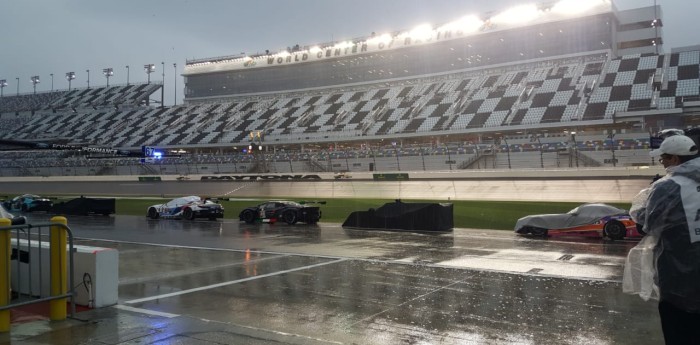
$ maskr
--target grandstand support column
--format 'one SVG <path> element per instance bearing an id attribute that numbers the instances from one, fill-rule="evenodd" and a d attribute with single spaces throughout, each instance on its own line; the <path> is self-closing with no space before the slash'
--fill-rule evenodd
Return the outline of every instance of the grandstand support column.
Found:
<path id="1" fill-rule="evenodd" d="M 540 156 L 540 161 L 542 170 L 544 167 L 543 159 L 543 155 L 542 144 L 540 140 L 540 136 L 538 133 L 535 137 L 538 143 L 539 150 Z"/>
<path id="2" fill-rule="evenodd" d="M 446 152 L 447 152 L 449 165 L 449 169 L 452 170 L 452 164 L 451 153 L 449 147 L 447 143 L 443 143 L 444 146 L 445 144 Z M 425 171 L 425 167 L 424 165 L 424 169 Z"/>
<path id="3" fill-rule="evenodd" d="M 616 163 L 615 148 L 615 142 L 614 140 L 615 134 L 613 131 L 609 136 L 610 142 L 610 146 L 612 157 L 612 161 L 613 167 L 616 167 Z"/>
<path id="4" fill-rule="evenodd" d="M 508 168 L 511 169 L 512 169 L 511 164 L 510 152 L 510 148 L 509 143 L 508 143 L 506 138 L 504 137 L 502 137 L 502 139 L 505 143 L 506 144 L 506 148 L 508 164 Z"/>

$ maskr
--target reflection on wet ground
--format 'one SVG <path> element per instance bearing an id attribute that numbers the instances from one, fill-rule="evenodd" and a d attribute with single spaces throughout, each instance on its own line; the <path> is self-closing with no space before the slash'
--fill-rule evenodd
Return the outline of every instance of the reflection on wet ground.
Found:
<path id="1" fill-rule="evenodd" d="M 440 234 L 393 232 L 343 229 L 336 224 L 305 225 L 265 224 L 248 225 L 229 220 L 211 221 L 148 220 L 144 217 L 72 217 L 68 222 L 80 244 L 116 248 L 120 254 L 119 304 L 122 309 L 106 308 L 79 315 L 92 321 L 75 325 L 70 331 L 54 330 L 21 339 L 37 343 L 117 343 L 115 334 L 131 343 L 314 344 L 659 344 L 662 340 L 655 304 L 622 293 L 620 283 L 625 254 L 636 242 L 628 241 L 605 242 L 593 239 L 534 239 L 516 236 L 512 232 L 462 229 Z M 33 215 L 35 222 L 45 216 Z"/>

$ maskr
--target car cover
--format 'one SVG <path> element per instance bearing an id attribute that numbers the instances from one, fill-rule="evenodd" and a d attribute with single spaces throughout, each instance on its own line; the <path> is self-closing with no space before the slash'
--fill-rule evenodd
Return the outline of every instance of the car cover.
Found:
<path id="1" fill-rule="evenodd" d="M 524 227 L 534 227 L 546 229 L 565 229 L 594 223 L 602 218 L 609 216 L 626 215 L 628 211 L 613 206 L 601 203 L 591 203 L 579 206 L 564 214 L 547 214 L 527 216 L 519 219 L 516 223 L 515 230 L 518 230 Z"/>
<path id="2" fill-rule="evenodd" d="M 376 209 L 371 209 L 367 211 L 357 211 L 351 213 L 342 225 L 343 227 L 375 229 L 396 230 L 431 231 L 451 231 L 453 228 L 453 204 L 449 203 L 405 203 L 398 200 L 395 202 L 386 204 Z"/>

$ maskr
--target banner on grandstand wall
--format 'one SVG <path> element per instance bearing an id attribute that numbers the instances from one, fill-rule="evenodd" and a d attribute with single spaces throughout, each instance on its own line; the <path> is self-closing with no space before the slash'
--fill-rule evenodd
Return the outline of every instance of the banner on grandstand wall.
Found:
<path id="1" fill-rule="evenodd" d="M 376 181 L 392 181 L 409 180 L 409 175 L 406 173 L 389 173 L 385 174 L 373 174 L 373 179 Z"/>

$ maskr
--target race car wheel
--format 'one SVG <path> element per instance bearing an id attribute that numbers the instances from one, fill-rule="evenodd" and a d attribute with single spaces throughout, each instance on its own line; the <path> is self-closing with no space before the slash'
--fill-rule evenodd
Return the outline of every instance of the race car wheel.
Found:
<path id="1" fill-rule="evenodd" d="M 183 218 L 187 220 L 194 220 L 195 218 L 195 216 L 193 210 L 190 208 L 185 208 L 183 211 Z"/>
<path id="2" fill-rule="evenodd" d="M 295 211 L 291 210 L 288 210 L 283 213 L 282 217 L 287 224 L 292 225 L 296 223 L 297 221 L 297 215 Z"/>
<path id="3" fill-rule="evenodd" d="M 531 227 L 530 229 L 530 233 L 535 236 L 537 236 L 546 237 L 548 233 L 548 229 L 536 227 Z"/>
<path id="4" fill-rule="evenodd" d="M 149 208 L 148 212 L 147 213 L 147 217 L 151 219 L 158 219 L 159 217 L 159 215 L 155 208 Z"/>
<path id="5" fill-rule="evenodd" d="M 244 210 L 241 215 L 240 218 L 246 223 L 251 224 L 255 222 L 255 212 L 251 210 Z"/>
<path id="6" fill-rule="evenodd" d="M 613 240 L 620 240 L 624 238 L 626 234 L 626 229 L 624 225 L 620 222 L 615 220 L 611 220 L 605 224 L 603 231 L 604 235 L 605 236 Z"/>
<path id="7" fill-rule="evenodd" d="M 26 204 L 22 204 L 21 207 L 21 211 L 24 212 L 28 212 L 28 208 Z"/>

